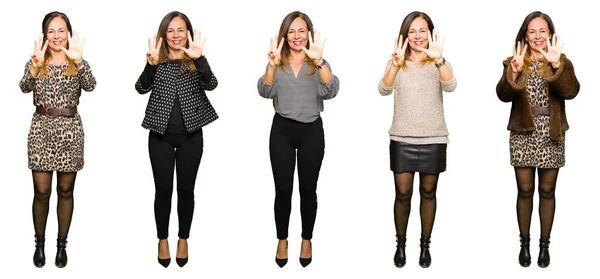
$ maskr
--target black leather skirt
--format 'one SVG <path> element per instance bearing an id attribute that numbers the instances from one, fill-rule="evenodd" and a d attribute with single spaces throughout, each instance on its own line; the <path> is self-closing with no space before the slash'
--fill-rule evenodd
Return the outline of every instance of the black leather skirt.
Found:
<path id="1" fill-rule="evenodd" d="M 390 165 L 391 169 L 394 173 L 407 172 L 415 172 L 433 174 L 437 174 L 446 171 L 446 154 L 447 144 L 426 144 L 420 145 L 390 140 Z"/>

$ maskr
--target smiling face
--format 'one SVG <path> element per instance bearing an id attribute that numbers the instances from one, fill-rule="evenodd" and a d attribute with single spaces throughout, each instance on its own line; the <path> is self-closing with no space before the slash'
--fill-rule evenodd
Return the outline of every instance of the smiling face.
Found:
<path id="1" fill-rule="evenodd" d="M 188 32 L 185 21 L 181 17 L 176 17 L 171 20 L 168 26 L 166 33 L 166 39 L 168 46 L 171 50 L 179 50 L 183 47 L 186 47 Z"/>
<path id="2" fill-rule="evenodd" d="M 46 38 L 49 42 L 49 49 L 56 51 L 61 51 L 60 47 L 67 47 L 68 37 L 68 30 L 66 21 L 60 17 L 57 16 L 52 19 L 49 24 L 45 34 Z"/>
<path id="3" fill-rule="evenodd" d="M 412 50 L 417 50 L 421 47 L 423 48 L 427 48 L 428 44 L 429 27 L 427 21 L 420 17 L 416 17 L 412 22 L 409 27 L 408 33 L 408 37 L 409 45 Z"/>
<path id="4" fill-rule="evenodd" d="M 287 41 L 289 45 L 291 50 L 296 51 L 302 51 L 302 46 L 307 47 L 308 41 L 308 31 L 307 23 L 300 17 L 296 17 L 292 22 L 287 32 Z"/>
<path id="5" fill-rule="evenodd" d="M 527 27 L 526 39 L 527 39 L 530 49 L 537 51 L 542 50 L 547 50 L 548 45 L 547 44 L 547 40 L 551 36 L 548 24 L 543 18 L 537 17 L 530 22 Z"/>

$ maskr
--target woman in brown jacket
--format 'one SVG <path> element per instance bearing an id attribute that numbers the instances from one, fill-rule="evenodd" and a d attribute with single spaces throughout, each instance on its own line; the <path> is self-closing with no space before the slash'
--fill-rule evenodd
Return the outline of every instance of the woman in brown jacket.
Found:
<path id="1" fill-rule="evenodd" d="M 498 97 L 502 102 L 513 102 L 509 119 L 511 164 L 514 168 L 518 187 L 517 214 L 521 240 L 519 259 L 520 266 L 527 267 L 532 263 L 529 248 L 530 236 L 529 232 L 533 207 L 535 172 L 537 168 L 539 179 L 539 210 L 541 227 L 540 248 L 537 264 L 541 267 L 547 267 L 550 262 L 548 247 L 555 209 L 555 189 L 559 168 L 565 165 L 565 131 L 569 128 L 565 112 L 565 100 L 574 98 L 578 94 L 580 86 L 571 63 L 562 52 L 562 47 L 550 17 L 536 10 L 526 17 L 517 35 L 513 49 L 513 56 L 503 61 L 504 71 L 496 89 Z"/>

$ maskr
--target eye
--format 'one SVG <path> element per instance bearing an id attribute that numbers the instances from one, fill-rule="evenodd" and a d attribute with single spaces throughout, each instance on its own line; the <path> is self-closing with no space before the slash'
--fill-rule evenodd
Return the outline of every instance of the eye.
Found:
<path id="1" fill-rule="evenodd" d="M 414 30 L 410 30 L 409 32 L 410 34 L 414 34 L 416 32 Z"/>

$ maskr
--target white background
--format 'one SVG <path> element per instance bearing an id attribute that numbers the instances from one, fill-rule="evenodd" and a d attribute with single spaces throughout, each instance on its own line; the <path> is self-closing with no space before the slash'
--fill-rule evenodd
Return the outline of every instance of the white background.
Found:
<path id="1" fill-rule="evenodd" d="M 212 1 L 29 1 L 3 2 L 1 22 L 3 63 L 0 87 L 2 138 L 0 149 L 0 278 L 70 278 L 143 276 L 148 279 L 190 275 L 199 278 L 322 278 L 326 276 L 362 278 L 439 278 L 447 275 L 474 278 L 532 278 L 597 277 L 598 223 L 598 188 L 597 109 L 598 36 L 595 10 L 581 1 L 495 1 L 491 3 L 459 1 L 365 1 L 350 3 L 335 1 L 221 1 Z M 147 147 L 148 132 L 140 126 L 149 95 L 139 96 L 133 85 L 144 68 L 148 37 L 154 35 L 163 16 L 173 10 L 183 11 L 208 40 L 204 52 L 220 85 L 207 95 L 221 118 L 204 129 L 205 146 L 196 186 L 196 207 L 189 245 L 190 262 L 182 270 L 173 262 L 167 270 L 157 264 L 157 242 L 153 211 L 154 188 Z M 511 105 L 499 101 L 494 90 L 502 71 L 501 61 L 512 54 L 513 40 L 526 14 L 538 9 L 551 16 L 582 86 L 578 98 L 566 102 L 570 129 L 567 133 L 566 166 L 560 170 L 557 189 L 557 211 L 551 238 L 551 267 L 542 270 L 536 265 L 539 228 L 537 193 L 531 228 L 533 263 L 527 270 L 518 265 L 519 240 L 515 209 L 517 189 L 509 157 L 507 124 Z M 324 54 L 342 83 L 337 97 L 326 102 L 323 116 L 326 138 L 326 153 L 318 186 L 319 208 L 313 241 L 313 263 L 304 270 L 298 262 L 301 236 L 298 190 L 294 194 L 289 243 L 289 263 L 282 270 L 273 262 L 277 243 L 273 213 L 274 189 L 268 151 L 268 139 L 273 113 L 272 102 L 257 95 L 256 82 L 264 72 L 270 37 L 277 33 L 282 19 L 292 10 L 304 11 L 327 39 Z M 407 263 L 401 270 L 394 267 L 392 260 L 396 245 L 393 218 L 394 185 L 389 165 L 388 132 L 392 119 L 393 97 L 381 97 L 376 89 L 403 18 L 413 10 L 427 12 L 445 39 L 444 57 L 452 63 L 459 84 L 455 92 L 444 95 L 446 120 L 450 133 L 447 171 L 441 175 L 438 190 L 438 211 L 432 237 L 432 265 L 428 270 L 418 267 L 418 241 L 420 230 L 417 190 L 413 196 L 413 208 L 408 228 Z M 47 229 L 47 265 L 41 269 L 33 267 L 34 233 L 31 217 L 32 179 L 27 164 L 26 141 L 33 110 L 31 94 L 23 95 L 17 87 L 46 13 L 55 10 L 67 13 L 74 29 L 86 39 L 84 58 L 90 63 L 98 85 L 92 93 L 82 93 L 80 109 L 85 131 L 85 168 L 78 174 L 75 195 L 75 210 L 68 243 L 69 265 L 63 269 L 55 268 L 56 192 L 52 196 Z M 171 257 L 175 256 L 177 233 L 176 209 L 174 200 L 170 229 Z"/>

